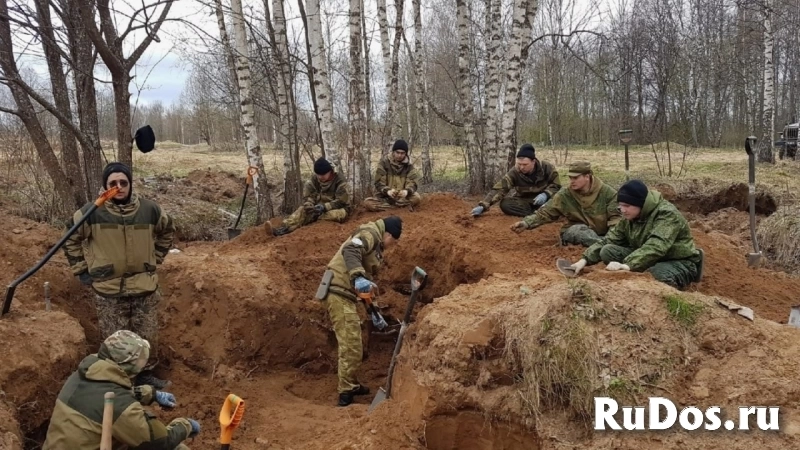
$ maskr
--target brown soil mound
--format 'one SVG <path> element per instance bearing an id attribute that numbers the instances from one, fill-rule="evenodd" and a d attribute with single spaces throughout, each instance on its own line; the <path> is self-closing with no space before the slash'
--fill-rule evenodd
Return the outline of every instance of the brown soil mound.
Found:
<path id="1" fill-rule="evenodd" d="M 726 208 L 735 208 L 741 211 L 749 211 L 748 185 L 744 183 L 735 183 L 720 189 L 712 193 L 708 193 L 706 189 L 695 179 L 693 187 L 688 187 L 679 195 L 675 195 L 673 190 L 667 197 L 675 197 L 670 199 L 677 207 L 683 211 L 694 213 L 707 214 Z M 777 211 L 777 202 L 771 194 L 760 187 L 756 193 L 756 213 L 762 215 L 769 215 Z"/>

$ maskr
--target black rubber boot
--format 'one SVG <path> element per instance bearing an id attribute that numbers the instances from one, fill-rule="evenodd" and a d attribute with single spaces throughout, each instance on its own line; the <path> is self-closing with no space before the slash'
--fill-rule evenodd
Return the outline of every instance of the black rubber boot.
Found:
<path id="1" fill-rule="evenodd" d="M 339 394 L 338 406 L 342 407 L 350 405 L 353 401 L 354 397 L 360 395 L 367 395 L 371 392 L 368 387 L 361 385 L 357 386 L 359 387 L 354 388 L 350 391 L 345 392 Z"/>
<path id="2" fill-rule="evenodd" d="M 171 385 L 171 381 L 165 380 L 160 379 L 155 376 L 152 371 L 146 370 L 137 375 L 134 381 L 134 386 L 150 385 L 151 386 L 158 390 L 162 390 Z"/>

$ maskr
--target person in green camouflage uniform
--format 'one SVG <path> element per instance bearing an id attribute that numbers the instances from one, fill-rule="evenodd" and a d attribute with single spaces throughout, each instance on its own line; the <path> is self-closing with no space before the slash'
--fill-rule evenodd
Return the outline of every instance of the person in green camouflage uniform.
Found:
<path id="1" fill-rule="evenodd" d="M 98 352 L 84 358 L 75 372 L 67 379 L 58 396 L 49 424 L 42 450 L 97 450 L 100 446 L 105 392 L 115 393 L 112 433 L 112 444 L 115 449 L 126 445 L 128 449 L 169 450 L 189 450 L 181 442 L 200 433 L 200 424 L 192 419 L 176 418 L 166 426 L 142 407 L 156 402 L 166 408 L 176 407 L 175 397 L 169 393 L 155 390 L 150 386 L 133 387 L 131 379 L 141 371 L 149 357 L 149 343 L 133 332 L 121 329 L 105 339 Z"/>
<path id="2" fill-rule="evenodd" d="M 323 302 L 327 308 L 338 344 L 338 406 L 346 406 L 352 403 L 354 396 L 369 394 L 369 389 L 358 381 L 357 374 L 361 366 L 363 351 L 361 332 L 361 323 L 357 309 L 358 292 L 368 292 L 377 287 L 374 281 L 383 262 L 383 251 L 401 237 L 402 229 L 402 220 L 396 215 L 362 225 L 344 242 L 326 267 L 333 272 L 333 277 Z"/>
<path id="3" fill-rule="evenodd" d="M 393 145 L 391 154 L 384 157 L 379 162 L 374 175 L 375 196 L 363 200 L 363 206 L 370 211 L 377 212 L 399 207 L 415 207 L 419 205 L 422 199 L 421 195 L 417 192 L 420 175 L 411 162 L 408 153 L 408 144 L 402 139 L 396 141 Z"/>
<path id="4" fill-rule="evenodd" d="M 591 164 L 587 161 L 576 161 L 570 165 L 568 174 L 570 181 L 570 186 L 561 188 L 556 195 L 535 213 L 512 225 L 512 230 L 519 233 L 525 230 L 531 230 L 565 216 L 567 222 L 560 231 L 562 244 L 575 244 L 587 247 L 599 241 L 621 218 L 617 204 L 617 192 L 593 174 Z"/>
<path id="5" fill-rule="evenodd" d="M 530 144 L 523 144 L 517 154 L 517 164 L 495 184 L 493 188 L 479 204 L 471 212 L 473 216 L 479 216 L 488 210 L 493 205 L 499 202 L 501 211 L 510 216 L 524 217 L 531 214 L 543 205 L 558 192 L 561 187 L 558 173 L 550 163 L 536 159 L 534 147 Z M 514 188 L 515 194 L 509 197 L 509 192 Z"/>
<path id="6" fill-rule="evenodd" d="M 607 270 L 615 271 L 619 270 L 641 272 L 646 271 L 651 273 L 656 279 L 679 289 L 699 280 L 702 269 L 702 254 L 695 246 L 689 225 L 681 213 L 657 191 L 649 190 L 645 184 L 637 179 L 624 184 L 618 191 L 618 202 L 623 219 L 607 233 L 603 239 L 586 249 L 581 260 L 571 266 L 577 275 L 584 266 L 604 262 Z"/>
<path id="7" fill-rule="evenodd" d="M 103 184 L 106 188 L 119 187 L 118 194 L 97 209 L 65 243 L 64 250 L 72 271 L 84 285 L 91 286 L 95 294 L 95 303 L 101 335 L 104 339 L 120 329 L 132 330 L 146 339 L 151 343 L 149 364 L 136 380 L 136 384 L 151 384 L 158 388 L 167 386 L 168 382 L 155 377 L 151 370 L 158 362 L 158 320 L 157 307 L 161 299 L 157 266 L 162 264 L 173 242 L 175 227 L 172 219 L 154 202 L 140 197 L 133 192 L 131 171 L 126 165 L 114 162 L 107 165 L 103 173 Z M 93 203 L 89 203 L 75 213 L 67 228 L 80 220 Z"/>
<path id="8" fill-rule="evenodd" d="M 282 226 L 273 230 L 273 234 L 278 236 L 290 233 L 303 226 L 308 225 L 319 220 L 325 220 L 343 223 L 351 212 L 350 202 L 351 198 L 346 181 L 335 172 L 331 164 L 325 158 L 320 158 L 314 162 L 314 176 L 305 183 L 303 195 L 304 199 L 303 205 L 285 219 Z"/>

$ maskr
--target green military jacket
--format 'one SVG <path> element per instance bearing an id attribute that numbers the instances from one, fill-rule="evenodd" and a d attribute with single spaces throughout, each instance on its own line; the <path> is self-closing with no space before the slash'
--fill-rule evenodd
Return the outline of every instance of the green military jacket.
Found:
<path id="1" fill-rule="evenodd" d="M 374 183 L 375 191 L 377 195 L 385 196 L 390 189 L 401 190 L 407 190 L 410 195 L 418 190 L 419 174 L 407 155 L 404 161 L 400 163 L 396 163 L 391 160 L 389 156 L 384 156 L 379 162 L 375 172 Z"/>
<path id="2" fill-rule="evenodd" d="M 99 294 L 108 297 L 128 297 L 148 295 L 158 289 L 157 265 L 162 263 L 172 245 L 175 228 L 172 220 L 155 202 L 140 198 L 134 193 L 129 204 L 117 205 L 109 201 L 97 209 L 65 243 L 64 250 L 74 276 L 87 271 L 93 280 L 92 288 Z M 67 228 L 79 221 L 90 207 L 91 202 L 75 213 Z"/>
<path id="3" fill-rule="evenodd" d="M 634 249 L 622 262 L 630 267 L 631 271 L 643 272 L 660 261 L 689 260 L 695 263 L 700 263 L 700 253 L 695 247 L 688 222 L 673 204 L 666 200 L 656 191 L 650 190 L 643 206 L 640 217 L 632 221 L 623 219 L 607 233 L 604 239 L 592 245 L 582 255 L 589 265 L 600 262 L 600 251 L 605 244 L 613 244 Z"/>
<path id="4" fill-rule="evenodd" d="M 378 220 L 360 226 L 342 245 L 329 263 L 327 268 L 333 271 L 334 275 L 331 281 L 330 290 L 352 300 L 357 300 L 357 296 L 354 290 L 353 283 L 357 277 L 364 277 L 370 280 L 375 279 L 383 262 L 383 239 L 385 228 L 383 220 Z"/>
<path id="5" fill-rule="evenodd" d="M 320 182 L 316 176 L 312 176 L 310 180 L 305 183 L 303 192 L 304 204 L 308 206 L 313 206 L 319 204 L 324 205 L 326 211 L 338 209 L 344 209 L 349 213 L 351 210 L 351 198 L 346 181 L 336 173 L 333 179 L 324 183 Z"/>
<path id="6" fill-rule="evenodd" d="M 127 446 L 131 449 L 174 450 L 192 431 L 190 422 L 186 419 L 175 419 L 167 427 L 144 410 L 143 405 L 151 404 L 155 393 L 150 386 L 132 388 L 131 380 L 119 365 L 110 360 L 100 359 L 96 353 L 86 357 L 79 365 L 79 369 L 69 377 L 59 394 L 51 418 L 42 450 L 97 450 L 100 445 L 102 427 L 104 396 L 106 392 L 115 392 L 112 434 L 114 450 Z"/>
<path id="7" fill-rule="evenodd" d="M 557 220 L 562 217 L 567 218 L 567 223 L 562 228 L 562 232 L 574 224 L 585 224 L 601 236 L 605 235 L 611 227 L 615 225 L 622 219 L 617 206 L 616 191 L 604 183 L 597 176 L 592 176 L 592 182 L 589 192 L 582 194 L 572 190 L 568 187 L 563 187 L 543 206 L 533 214 L 522 219 L 529 230 Z"/>
<path id="8" fill-rule="evenodd" d="M 491 205 L 499 202 L 508 195 L 512 188 L 516 191 L 517 196 L 524 198 L 532 198 L 543 192 L 547 194 L 548 198 L 552 198 L 557 193 L 561 187 L 558 173 L 550 163 L 544 161 L 536 160 L 537 164 L 533 172 L 527 175 L 522 173 L 515 167 L 510 170 L 506 175 L 493 186 L 493 188 L 479 205 L 488 210 Z"/>

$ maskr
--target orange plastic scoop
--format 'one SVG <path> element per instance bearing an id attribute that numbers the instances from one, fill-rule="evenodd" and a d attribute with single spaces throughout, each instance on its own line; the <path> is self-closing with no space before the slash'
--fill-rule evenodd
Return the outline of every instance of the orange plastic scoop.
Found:
<path id="1" fill-rule="evenodd" d="M 229 394 L 224 403 L 220 412 L 219 420 L 221 428 L 220 442 L 221 446 L 221 450 L 229 450 L 233 432 L 238 428 L 243 416 L 245 408 L 245 403 L 243 399 L 233 394 Z"/>

